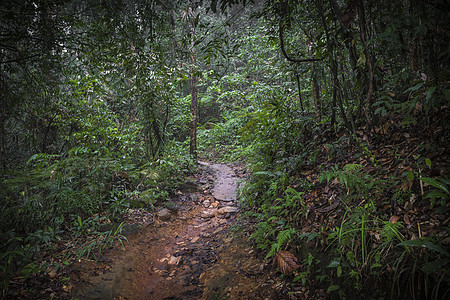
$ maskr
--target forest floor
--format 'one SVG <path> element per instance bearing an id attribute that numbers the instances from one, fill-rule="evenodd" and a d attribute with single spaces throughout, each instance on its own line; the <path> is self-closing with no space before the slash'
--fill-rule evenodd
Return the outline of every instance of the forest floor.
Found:
<path id="1" fill-rule="evenodd" d="M 245 231 L 239 229 L 244 221 L 238 218 L 239 204 L 236 199 L 236 191 L 240 176 L 230 167 L 220 164 L 211 164 L 200 162 L 199 172 L 191 177 L 178 193 L 178 197 L 172 200 L 171 209 L 161 209 L 155 216 L 135 215 L 131 224 L 141 223 L 142 227 L 137 232 L 127 235 L 128 243 L 119 244 L 105 252 L 99 261 L 80 260 L 71 267 L 71 296 L 81 299 L 270 299 L 282 299 L 287 297 L 287 290 L 274 267 L 268 263 L 248 244 Z"/>

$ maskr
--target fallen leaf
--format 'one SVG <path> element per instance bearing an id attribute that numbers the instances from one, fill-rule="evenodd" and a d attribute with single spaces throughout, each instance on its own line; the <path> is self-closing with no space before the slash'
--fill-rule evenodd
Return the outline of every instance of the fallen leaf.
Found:
<path id="1" fill-rule="evenodd" d="M 50 267 L 47 271 L 48 275 L 53 278 L 54 277 L 58 274 L 57 273 L 55 269 L 54 268 L 50 269 Z"/>
<path id="2" fill-rule="evenodd" d="M 408 225 L 410 225 L 411 224 L 408 214 L 405 214 L 403 218 L 404 222 Z"/>
<path id="3" fill-rule="evenodd" d="M 298 260 L 297 259 L 293 254 L 288 251 L 281 250 L 276 253 L 275 261 L 276 260 L 278 266 L 282 273 L 286 274 L 287 275 L 291 274 L 293 271 L 299 268 L 299 265 L 297 264 Z"/>
<path id="4" fill-rule="evenodd" d="M 64 291 L 68 292 L 72 290 L 73 286 L 70 284 L 68 285 L 63 285 L 62 288 Z"/>
<path id="5" fill-rule="evenodd" d="M 400 219 L 400 217 L 395 215 L 394 215 L 389 219 L 389 223 L 390 222 L 394 224 Z"/>

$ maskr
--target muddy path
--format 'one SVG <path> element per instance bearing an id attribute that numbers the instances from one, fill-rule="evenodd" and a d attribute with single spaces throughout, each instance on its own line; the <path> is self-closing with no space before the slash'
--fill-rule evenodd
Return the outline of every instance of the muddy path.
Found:
<path id="1" fill-rule="evenodd" d="M 102 258 L 97 262 L 84 260 L 77 263 L 74 267 L 71 278 L 75 284 L 72 295 L 77 299 L 282 299 L 286 297 L 283 285 L 273 267 L 262 260 L 246 241 L 246 237 L 236 224 L 239 213 L 239 205 L 236 195 L 238 179 L 233 169 L 225 165 L 200 162 L 200 172 L 191 178 L 180 191 L 178 197 L 171 202 L 170 209 L 162 209 L 153 215 L 137 215 L 134 222 L 142 224 L 137 232 L 127 235 L 128 243 L 119 244 L 104 253 Z M 133 228 L 133 223 L 127 226 Z"/>

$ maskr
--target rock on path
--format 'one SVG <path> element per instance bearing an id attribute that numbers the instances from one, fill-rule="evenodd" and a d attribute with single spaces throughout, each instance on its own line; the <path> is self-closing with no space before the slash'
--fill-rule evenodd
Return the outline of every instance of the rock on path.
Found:
<path id="1" fill-rule="evenodd" d="M 199 161 L 199 165 L 207 166 L 214 170 L 217 174 L 217 179 L 215 182 L 212 192 L 213 197 L 219 201 L 228 202 L 236 202 L 236 195 L 237 185 L 234 171 L 229 167 L 225 165 L 219 164 L 211 164 L 204 162 Z"/>

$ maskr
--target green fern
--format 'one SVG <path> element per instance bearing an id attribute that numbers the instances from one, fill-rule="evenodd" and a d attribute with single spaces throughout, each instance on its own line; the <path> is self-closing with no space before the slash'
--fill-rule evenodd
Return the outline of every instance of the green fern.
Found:
<path id="1" fill-rule="evenodd" d="M 296 231 L 294 228 L 290 228 L 279 232 L 277 236 L 277 240 L 276 243 L 272 244 L 270 250 L 266 256 L 266 260 L 267 259 L 274 256 L 283 246 L 291 242 L 293 238 L 293 237 L 296 233 Z"/>
<path id="2" fill-rule="evenodd" d="M 347 164 L 343 167 L 344 171 L 349 172 L 354 172 L 354 171 L 356 172 L 360 170 L 363 166 L 359 164 Z"/>

